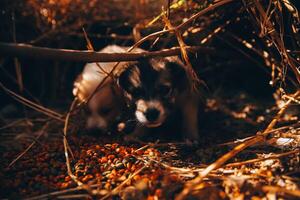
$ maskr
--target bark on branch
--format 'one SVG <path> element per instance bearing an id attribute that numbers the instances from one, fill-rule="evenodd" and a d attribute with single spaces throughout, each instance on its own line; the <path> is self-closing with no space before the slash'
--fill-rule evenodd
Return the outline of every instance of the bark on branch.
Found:
<path id="1" fill-rule="evenodd" d="M 43 47 L 38 47 L 26 44 L 4 43 L 0 42 L 0 56 L 13 56 L 28 57 L 42 59 L 48 59 L 69 61 L 82 62 L 102 62 L 125 61 L 131 61 L 136 60 L 142 58 L 146 58 L 162 56 L 164 57 L 176 55 L 179 55 L 181 52 L 179 47 L 157 51 L 137 53 L 101 53 L 92 51 L 82 50 L 58 49 Z M 208 54 L 211 54 L 215 52 L 214 48 L 195 46 L 189 46 L 185 48 L 189 52 L 196 52 Z"/>

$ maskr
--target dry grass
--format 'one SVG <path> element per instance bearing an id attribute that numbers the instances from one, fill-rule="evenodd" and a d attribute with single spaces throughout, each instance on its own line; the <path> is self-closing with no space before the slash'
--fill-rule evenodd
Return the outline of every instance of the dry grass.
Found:
<path id="1" fill-rule="evenodd" d="M 183 145 L 174 143 L 163 144 L 159 143 L 150 143 L 140 148 L 135 148 L 131 153 L 141 166 L 131 171 L 128 176 L 113 187 L 105 187 L 95 179 L 87 181 L 77 175 L 75 164 L 79 159 L 80 151 L 72 149 L 69 138 L 77 129 L 76 125 L 73 121 L 76 99 L 74 100 L 66 114 L 60 114 L 25 98 L 8 89 L 1 83 L 1 88 L 9 95 L 23 104 L 57 121 L 55 123 L 64 123 L 63 134 L 63 145 L 67 174 L 70 178 L 68 188 L 29 198 L 30 199 L 59 198 L 66 199 L 81 198 L 90 199 L 94 198 L 107 199 L 117 195 L 123 197 L 134 194 L 136 198 L 141 197 L 151 199 L 165 198 L 184 199 L 192 198 L 201 199 L 224 199 L 273 198 L 296 199 L 300 197 L 299 178 L 299 155 L 300 137 L 299 118 L 288 121 L 288 125 L 282 123 L 287 110 L 292 106 L 296 106 L 299 110 L 300 95 L 299 46 L 298 29 L 300 21 L 297 10 L 289 0 L 262 1 L 256 0 L 246 1 L 221 0 L 213 2 L 202 9 L 201 3 L 189 3 L 195 7 L 187 12 L 190 16 L 184 20 L 173 17 L 173 12 L 184 12 L 184 6 L 174 10 L 163 10 L 162 14 L 153 20 L 148 19 L 148 27 L 155 26 L 164 27 L 159 31 L 146 35 L 132 45 L 128 52 L 148 41 L 155 44 L 162 39 L 162 35 L 174 36 L 178 44 L 176 53 L 180 53 L 186 64 L 192 81 L 198 82 L 199 79 L 191 63 L 186 42 L 190 34 L 202 35 L 201 40 L 195 42 L 198 46 L 207 44 L 221 33 L 226 33 L 236 42 L 235 46 L 243 46 L 257 55 L 264 61 L 260 64 L 268 68 L 275 92 L 277 113 L 270 119 L 266 128 L 257 129 L 257 133 L 241 141 L 228 142 L 216 147 L 223 148 L 222 154 L 215 158 L 210 158 L 216 161 L 206 164 L 199 163 L 192 166 L 187 162 L 180 166 L 175 165 L 179 161 L 171 156 L 162 154 L 148 153 L 152 149 L 171 154 L 176 154 L 175 149 Z M 242 16 L 252 23 L 254 39 L 250 41 L 227 30 L 227 27 L 240 21 Z M 6 170 L 11 168 L 29 152 L 48 129 L 49 124 L 47 121 L 40 129 L 39 133 L 26 149 L 10 162 Z M 170 189 L 166 185 L 173 181 L 176 183 L 179 189 L 173 195 L 167 194 Z M 92 42 L 84 31 L 89 51 L 95 51 Z M 233 18 L 225 11 L 230 8 L 242 15 Z M 247 153 L 246 148 L 255 151 L 256 147 L 262 148 L 264 153 Z M 18 69 L 17 81 L 22 89 L 20 66 L 16 65 Z M 35 40 L 39 41 L 54 31 L 50 30 Z M 246 155 L 257 155 L 256 158 L 239 157 L 239 154 Z M 289 15 L 291 20 L 287 24 L 283 23 Z M 283 151 L 274 151 L 270 146 L 274 146 Z M 236 113 L 227 109 L 227 112 L 236 117 Z M 117 64 L 107 76 L 112 76 Z M 6 126 L 2 129 L 18 126 L 14 124 L 10 126 Z M 282 145 L 278 144 L 283 140 L 288 144 Z M 156 186 L 157 182 L 162 182 L 162 186 Z M 213 147 L 207 147 L 203 147 L 213 151 Z M 280 172 L 276 172 L 271 168 L 277 168 Z M 155 178 L 151 179 L 155 174 L 160 174 Z M 144 193 L 145 187 L 149 192 Z M 31 1 L 31 5 L 38 6 Z M 139 154 L 142 150 L 145 154 Z M 99 163 L 103 167 L 105 163 Z M 162 18 L 163 23 L 158 19 Z M 103 141 L 98 142 L 104 145 Z M 164 172 L 168 177 L 163 176 Z M 83 22 L 79 24 L 81 28 Z M 254 120 L 250 120 L 254 125 Z"/>

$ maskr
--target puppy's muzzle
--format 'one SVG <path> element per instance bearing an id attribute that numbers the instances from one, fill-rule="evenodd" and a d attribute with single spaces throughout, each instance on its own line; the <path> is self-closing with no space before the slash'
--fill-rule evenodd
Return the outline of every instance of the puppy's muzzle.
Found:
<path id="1" fill-rule="evenodd" d="M 157 127 L 161 125 L 164 121 L 166 117 L 166 115 L 165 110 L 160 101 L 155 100 L 147 101 L 142 100 L 138 100 L 137 103 L 137 109 L 135 114 L 139 122 L 140 122 L 146 126 L 149 127 Z"/>

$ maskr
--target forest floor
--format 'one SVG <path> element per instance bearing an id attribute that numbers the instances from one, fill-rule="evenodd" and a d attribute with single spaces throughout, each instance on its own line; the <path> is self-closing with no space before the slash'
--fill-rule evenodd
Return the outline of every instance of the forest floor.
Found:
<path id="1" fill-rule="evenodd" d="M 5 1 L 0 13 L 0 35 L 1 41 L 0 80 L 0 130 L 0 199 L 145 199 L 149 200 L 164 199 L 253 199 L 300 199 L 300 133 L 299 84 L 300 80 L 299 67 L 299 33 L 300 21 L 298 11 L 299 1 L 280 0 L 264 1 L 241 1 L 225 0 L 203 1 L 166 1 L 171 5 L 165 5 L 166 11 L 162 12 L 162 1 L 146 1 L 142 0 L 122 1 L 81 0 L 71 1 L 50 0 L 46 1 Z M 33 102 L 44 102 L 45 106 L 63 100 L 64 105 L 68 103 L 66 99 L 70 98 L 74 79 L 88 60 L 72 63 L 81 57 L 73 56 L 68 60 L 60 55 L 62 49 L 83 50 L 100 49 L 108 44 L 135 45 L 152 51 L 180 47 L 182 57 L 187 53 L 185 46 L 208 47 L 211 51 L 205 50 L 191 55 L 192 68 L 212 89 L 216 94 L 209 96 L 205 101 L 204 111 L 200 115 L 199 124 L 201 139 L 197 145 L 186 144 L 181 141 L 165 141 L 159 138 L 151 142 L 137 143 L 124 142 L 124 134 L 112 133 L 108 135 L 89 135 L 82 127 L 83 121 L 74 116 L 66 121 L 67 106 L 53 106 L 46 112 L 36 112 L 28 109 L 25 105 L 39 110 L 42 106 L 38 105 L 32 106 Z M 20 96 L 3 88 L 5 85 L 15 91 L 22 90 L 23 86 L 39 98 L 25 101 L 30 94 Z M 51 57 L 31 50 L 39 47 L 55 48 L 58 53 Z M 34 45 L 24 52 L 24 43 Z M 250 92 L 257 93 L 270 98 L 259 98 Z M 24 104 L 15 104 L 11 97 Z M 188 55 L 184 62 L 189 64 Z M 6 49 L 12 46 L 10 54 Z M 60 110 L 62 115 L 53 111 Z M 68 128 L 63 131 L 68 121 Z M 294 95 L 288 95 L 294 90 Z M 48 112 L 49 116 L 42 115 Z M 9 117 L 3 114 L 10 113 Z"/>
<path id="2" fill-rule="evenodd" d="M 6 119 L 6 126 L 0 127 L 1 139 L 0 145 L 1 165 L 0 177 L 1 183 L 1 198 L 17 199 L 21 198 L 38 199 L 92 199 L 92 196 L 97 198 L 130 199 L 175 199 L 183 189 L 189 187 L 188 183 L 202 172 L 206 167 L 231 150 L 236 145 L 243 142 L 245 138 L 255 136 L 257 132 L 263 131 L 278 112 L 273 102 L 263 103 L 242 93 L 236 93 L 236 95 L 209 98 L 206 103 L 205 110 L 200 120 L 201 140 L 199 145 L 193 146 L 177 141 L 170 142 L 158 141 L 153 143 L 137 144 L 123 142 L 123 135 L 112 135 L 90 136 L 72 124 L 67 137 L 71 170 L 78 179 L 76 184 L 68 174 L 63 141 L 63 123 L 30 112 L 30 117 L 22 119 Z M 223 166 L 210 172 L 198 185 L 197 190 L 193 190 L 183 199 L 234 199 L 239 198 L 254 199 L 282 197 L 286 199 L 299 199 L 300 169 L 300 158 L 299 149 L 300 139 L 299 120 L 292 116 L 296 113 L 292 106 L 279 120 L 278 127 L 283 127 L 273 131 L 266 141 L 241 151 L 238 155 L 234 156 Z M 289 138 L 290 132 L 294 136 Z M 81 182 L 85 186 L 78 186 Z"/>

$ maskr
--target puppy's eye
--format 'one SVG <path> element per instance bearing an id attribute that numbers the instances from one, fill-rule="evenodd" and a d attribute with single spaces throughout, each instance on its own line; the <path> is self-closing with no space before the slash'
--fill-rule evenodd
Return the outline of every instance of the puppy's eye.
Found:
<path id="1" fill-rule="evenodd" d="M 101 115 L 105 115 L 109 114 L 112 110 L 112 108 L 107 107 L 106 109 L 105 107 L 100 109 L 99 109 L 98 113 Z"/>
<path id="2" fill-rule="evenodd" d="M 166 85 L 162 85 L 158 87 L 158 90 L 159 94 L 166 96 L 170 95 L 170 94 L 172 90 L 172 88 L 170 86 Z"/>

